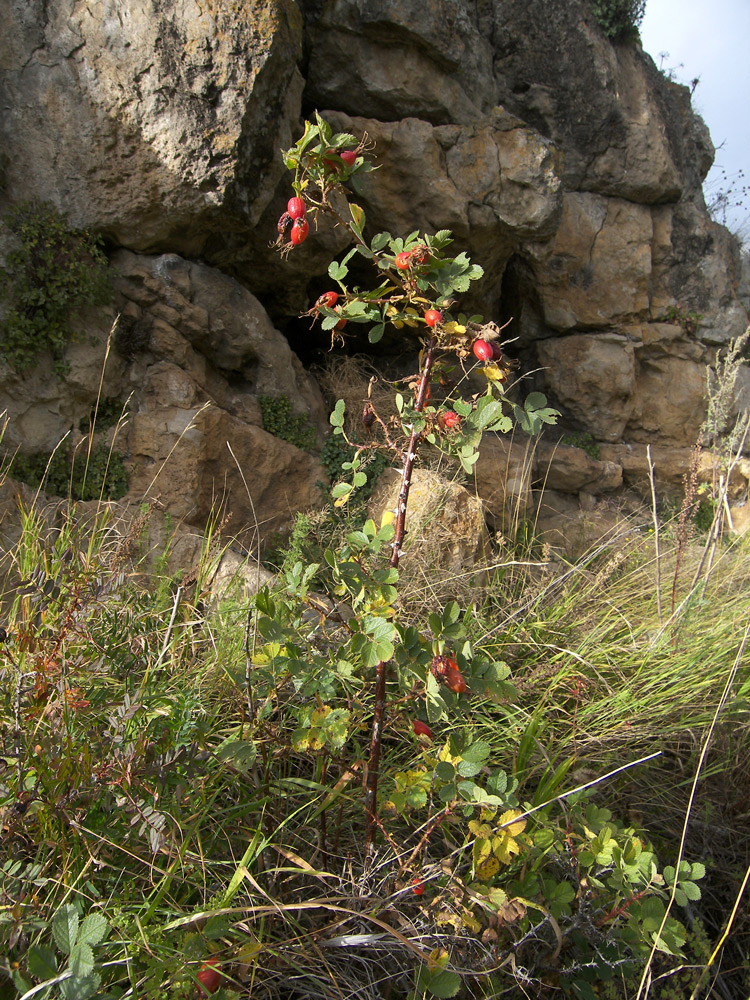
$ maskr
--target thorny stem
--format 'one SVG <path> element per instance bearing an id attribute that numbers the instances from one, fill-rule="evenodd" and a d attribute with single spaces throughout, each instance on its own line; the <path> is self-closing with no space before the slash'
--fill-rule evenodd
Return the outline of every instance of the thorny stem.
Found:
<path id="1" fill-rule="evenodd" d="M 387 661 L 380 661 L 376 668 L 375 703 L 365 793 L 366 830 L 365 843 L 366 860 L 371 861 L 374 853 L 374 843 L 377 824 L 377 793 L 382 743 L 382 733 L 385 715 Z M 405 535 L 406 512 L 413 468 L 422 433 L 412 425 L 409 441 L 403 456 L 404 461 L 400 491 L 398 496 L 394 536 L 390 566 L 397 569 Z M 425 352 L 415 406 L 416 412 L 421 412 L 426 400 L 438 339 L 433 335 Z"/>

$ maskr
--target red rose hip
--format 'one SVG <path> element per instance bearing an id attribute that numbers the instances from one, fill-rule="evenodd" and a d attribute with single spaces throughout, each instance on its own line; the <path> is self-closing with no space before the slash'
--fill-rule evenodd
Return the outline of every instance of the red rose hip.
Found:
<path id="1" fill-rule="evenodd" d="M 197 978 L 199 985 L 199 995 L 211 994 L 217 991 L 224 977 L 216 967 L 218 963 L 218 959 L 215 955 L 206 960 L 198 973 Z"/>
<path id="2" fill-rule="evenodd" d="M 419 737 L 423 736 L 431 740 L 435 739 L 433 733 L 430 727 L 424 722 L 415 718 L 412 722 L 412 728 L 415 735 Z"/>
<path id="3" fill-rule="evenodd" d="M 454 410 L 446 410 L 442 416 L 442 421 L 444 426 L 449 429 L 454 429 L 460 426 L 461 420 L 460 416 Z"/>
<path id="4" fill-rule="evenodd" d="M 298 219 L 303 218 L 306 214 L 306 202 L 301 198 L 296 196 L 289 199 L 287 207 L 287 212 L 292 219 Z"/>
<path id="5" fill-rule="evenodd" d="M 493 358 L 493 350 L 490 343 L 481 339 L 477 339 L 473 344 L 472 349 L 474 354 L 480 361 L 487 362 Z"/>
<path id="6" fill-rule="evenodd" d="M 416 877 L 410 882 L 411 890 L 415 895 L 420 896 L 424 895 L 425 888 L 424 883 L 421 878 Z"/>
<path id="7" fill-rule="evenodd" d="M 305 218 L 300 218 L 295 219 L 292 227 L 290 237 L 292 244 L 296 246 L 304 242 L 309 233 L 309 225 Z"/>
<path id="8" fill-rule="evenodd" d="M 450 665 L 445 672 L 444 681 L 445 685 L 452 691 L 459 694 L 467 691 L 467 684 L 465 679 L 459 670 Z"/>
<path id="9" fill-rule="evenodd" d="M 424 317 L 426 325 L 433 328 L 442 321 L 442 313 L 438 310 L 434 309 L 430 309 L 424 312 Z"/>
<path id="10" fill-rule="evenodd" d="M 356 151 L 352 150 L 343 150 L 340 154 L 341 158 L 346 165 L 350 167 L 354 165 L 357 159 L 357 155 Z"/>
<path id="11" fill-rule="evenodd" d="M 396 256 L 395 261 L 395 266 L 401 270 L 408 270 L 411 265 L 411 252 L 403 251 Z"/>
<path id="12" fill-rule="evenodd" d="M 333 291 L 329 291 L 322 294 L 317 300 L 316 304 L 324 306 L 332 309 L 336 304 L 339 298 L 339 293 Z"/>

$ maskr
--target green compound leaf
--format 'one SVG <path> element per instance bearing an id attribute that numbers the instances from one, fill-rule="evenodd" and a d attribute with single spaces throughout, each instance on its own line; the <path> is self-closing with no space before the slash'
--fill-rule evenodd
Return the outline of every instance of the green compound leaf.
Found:
<path id="1" fill-rule="evenodd" d="M 79 916 L 75 907 L 71 904 L 66 904 L 57 911 L 52 920 L 52 931 L 55 942 L 60 950 L 66 955 L 70 955 L 77 937 L 79 922 Z"/>

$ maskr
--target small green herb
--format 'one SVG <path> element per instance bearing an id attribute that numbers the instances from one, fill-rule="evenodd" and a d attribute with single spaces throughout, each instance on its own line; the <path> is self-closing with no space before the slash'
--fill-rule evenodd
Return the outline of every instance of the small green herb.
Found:
<path id="1" fill-rule="evenodd" d="M 291 405 L 288 397 L 284 395 L 278 396 L 259 396 L 259 402 L 262 414 L 264 430 L 273 435 L 294 445 L 302 450 L 313 452 L 316 448 L 316 437 L 314 429 L 305 415 L 292 412 Z"/>
<path id="2" fill-rule="evenodd" d="M 102 251 L 100 239 L 86 230 L 69 229 L 64 217 L 50 203 L 24 202 L 13 207 L 6 217 L 7 226 L 18 242 L 7 256 L 5 272 L 0 272 L 0 295 L 8 301 L 8 308 L 0 332 L 0 357 L 19 373 L 28 370 L 43 352 L 51 352 L 59 372 L 65 370 L 63 356 L 68 343 L 76 335 L 71 323 L 75 314 L 86 305 L 102 304 L 111 297 L 111 284 L 106 257 Z"/>
<path id="3" fill-rule="evenodd" d="M 593 11 L 598 23 L 608 38 L 614 41 L 629 41 L 638 37 L 640 25 L 645 12 L 646 0 L 592 0 Z"/>

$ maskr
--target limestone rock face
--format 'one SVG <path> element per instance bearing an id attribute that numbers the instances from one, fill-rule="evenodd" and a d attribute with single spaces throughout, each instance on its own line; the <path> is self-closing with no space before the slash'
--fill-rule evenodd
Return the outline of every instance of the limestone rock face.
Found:
<path id="1" fill-rule="evenodd" d="M 9 422 L 4 446 L 26 452 L 51 451 L 67 433 L 65 447 L 86 448 L 85 433 L 98 398 L 122 402 L 122 426 L 107 433 L 129 470 L 129 498 L 138 501 L 156 497 L 174 517 L 202 528 L 212 514 L 231 514 L 231 532 L 252 549 L 274 532 L 287 527 L 295 511 L 316 504 L 325 471 L 313 455 L 264 431 L 258 396 L 287 396 L 295 412 L 308 418 L 314 429 L 326 422 L 320 391 L 253 295 L 234 280 L 205 265 L 189 262 L 173 254 L 150 258 L 123 251 L 115 255 L 117 324 L 114 309 L 90 314 L 81 339 L 68 350 L 69 372 L 58 378 L 48 358 L 23 377 L 6 370 L 0 384 L 0 409 L 8 409 Z"/>
<path id="2" fill-rule="evenodd" d="M 210 233 L 220 231 L 230 217 L 252 226 L 270 199 L 282 169 L 277 150 L 290 142 L 292 124 L 298 116 L 302 81 L 295 68 L 301 41 L 301 17 L 293 0 L 252 0 L 238 4 L 169 0 L 156 8 L 131 0 L 100 0 L 94 6 L 78 0 L 1 0 L 0 15 L 4 28 L 0 51 L 0 100 L 11 111 L 2 117 L 0 143 L 6 152 L 3 186 L 11 199 L 36 198 L 53 201 L 77 225 L 94 226 L 118 243 L 140 251 L 166 249 L 194 255 L 202 250 Z"/>
<path id="3" fill-rule="evenodd" d="M 424 572 L 438 571 L 449 576 L 481 564 L 489 539 L 481 503 L 465 487 L 447 481 L 429 470 L 415 469 L 409 493 L 408 532 L 405 547 L 409 563 L 412 567 L 421 565 Z M 379 524 L 384 511 L 395 509 L 401 485 L 401 475 L 391 468 L 380 476 L 369 505 L 369 515 Z"/>
<path id="4" fill-rule="evenodd" d="M 350 117 L 331 111 L 325 114 L 337 130 L 368 135 L 375 143 L 382 168 L 365 176 L 360 183 L 359 199 L 374 231 L 406 232 L 418 228 L 427 232 L 450 228 L 457 239 L 485 269 L 484 287 L 496 285 L 511 255 L 521 242 L 551 237 L 557 230 L 562 209 L 561 161 L 557 149 L 534 130 L 499 108 L 467 125 L 434 126 L 422 119 L 410 118 L 394 123 Z"/>
<path id="5" fill-rule="evenodd" d="M 538 344 L 539 355 L 549 387 L 565 409 L 573 418 L 591 428 L 591 432 L 597 440 L 616 441 L 621 437 L 632 415 L 636 385 L 635 355 L 633 346 L 624 335 L 604 333 L 578 334 L 543 341 Z"/>
<path id="6" fill-rule="evenodd" d="M 569 193 L 565 198 L 561 224 L 551 245 L 533 250 L 531 258 L 545 323 L 555 330 L 565 331 L 574 328 L 594 328 L 616 323 L 631 315 L 640 313 L 648 308 L 653 228 L 650 209 L 620 200 L 584 193 Z"/>
<path id="7" fill-rule="evenodd" d="M 343 227 L 315 218 L 307 241 L 284 261 L 269 246 L 292 189 L 278 153 L 300 135 L 301 117 L 321 108 L 335 128 L 373 139 L 380 169 L 358 179 L 355 198 L 367 212 L 367 233 L 453 230 L 455 252 L 466 251 L 486 273 L 456 307 L 504 323 L 523 374 L 514 398 L 539 388 L 562 413 L 563 430 L 588 431 L 601 447 L 600 460 L 552 441 L 530 457 L 496 440 L 484 447 L 476 478 L 495 523 L 512 507 L 533 509 L 540 479 L 575 506 L 634 485 L 643 472 L 640 455 L 652 443 L 663 484 L 677 485 L 704 415 L 704 365 L 748 324 L 750 282 L 735 241 L 707 216 L 701 186 L 715 152 L 705 125 L 692 110 L 689 90 L 664 78 L 637 42 L 613 45 L 603 34 L 589 0 L 393 0 L 163 0 L 151 5 L 132 0 L 0 0 L 0 192 L 0 211 L 21 199 L 50 199 L 76 226 L 91 225 L 106 236 L 116 275 L 117 301 L 80 322 L 84 338 L 69 350 L 70 373 L 59 384 L 46 360 L 24 379 L 0 372 L 0 404 L 11 416 L 5 444 L 50 450 L 68 430 L 74 446 L 97 394 L 110 328 L 119 312 L 104 371 L 103 394 L 129 401 L 130 422 L 117 433 L 139 491 L 158 490 L 197 526 L 227 488 L 240 530 L 251 537 L 256 516 L 263 534 L 313 499 L 322 471 L 313 458 L 263 432 L 258 396 L 283 394 L 321 430 L 326 419 L 320 395 L 280 332 L 315 356 L 309 322 L 298 317 L 328 285 L 327 264 L 347 249 Z M 354 259 L 351 281 L 372 287 L 368 262 Z M 389 331 L 377 351 L 403 351 L 403 333 Z"/>

